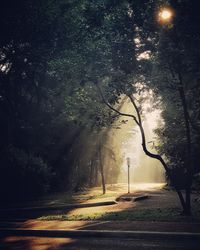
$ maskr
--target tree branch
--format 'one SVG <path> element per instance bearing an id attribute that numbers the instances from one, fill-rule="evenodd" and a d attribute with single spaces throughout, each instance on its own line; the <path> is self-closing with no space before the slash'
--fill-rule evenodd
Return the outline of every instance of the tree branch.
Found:
<path id="1" fill-rule="evenodd" d="M 96 86 L 101 97 L 103 101 L 106 105 L 107 106 L 112 110 L 116 112 L 118 114 L 122 116 L 130 117 L 135 121 L 138 126 L 139 126 L 139 122 L 135 116 L 133 115 L 121 112 L 108 103 L 103 94 L 101 89 L 98 85 L 97 83 Z"/>
<path id="2" fill-rule="evenodd" d="M 139 125 L 142 125 L 141 116 L 139 112 L 139 110 L 134 100 L 132 95 L 128 95 L 129 98 L 134 107 L 135 110 L 137 114 L 138 122 L 139 120 Z"/>
<path id="3" fill-rule="evenodd" d="M 147 148 L 146 143 L 146 139 L 144 129 L 142 123 L 141 116 L 138 108 L 134 100 L 133 96 L 129 95 L 128 97 L 130 98 L 131 102 L 132 103 L 134 107 L 138 117 L 139 123 L 138 125 L 141 133 L 142 141 L 142 147 L 145 154 L 150 157 L 158 160 L 163 166 L 171 181 L 172 182 L 179 197 L 182 206 L 185 210 L 185 202 L 182 194 L 178 187 L 177 187 L 170 170 L 163 158 L 160 155 L 151 153 Z"/>
<path id="4" fill-rule="evenodd" d="M 104 103 L 112 110 L 116 112 L 118 114 L 124 116 L 131 117 L 136 123 L 139 127 L 142 139 L 142 147 L 145 154 L 150 157 L 158 160 L 163 166 L 170 179 L 173 184 L 176 191 L 178 195 L 182 206 L 185 211 L 185 207 L 186 207 L 184 199 L 180 189 L 177 186 L 174 180 L 170 170 L 163 158 L 160 155 L 152 153 L 147 149 L 146 143 L 146 139 L 144 129 L 142 123 L 141 116 L 138 108 L 136 104 L 132 95 L 128 95 L 129 99 L 130 97 L 131 102 L 133 105 L 137 114 L 137 119 L 134 115 L 123 113 L 116 109 L 111 106 L 106 100 L 100 88 L 97 83 L 96 86 Z"/>

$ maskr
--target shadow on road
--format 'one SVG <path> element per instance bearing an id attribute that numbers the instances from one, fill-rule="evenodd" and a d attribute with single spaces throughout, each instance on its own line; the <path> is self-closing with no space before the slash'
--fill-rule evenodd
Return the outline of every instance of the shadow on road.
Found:
<path id="1" fill-rule="evenodd" d="M 23 249 L 28 250 L 72 250 L 115 250 L 119 250 L 123 249 L 130 250 L 134 249 L 135 250 L 167 250 L 171 249 L 198 250 L 199 248 L 198 246 L 199 242 L 184 241 L 176 240 L 152 240 L 122 239 L 99 239 L 91 238 L 73 239 L 67 238 L 63 239 L 53 238 L 55 239 L 49 238 L 20 237 L 8 237 L 1 242 L 0 247 L 1 250 L 19 250 Z"/>

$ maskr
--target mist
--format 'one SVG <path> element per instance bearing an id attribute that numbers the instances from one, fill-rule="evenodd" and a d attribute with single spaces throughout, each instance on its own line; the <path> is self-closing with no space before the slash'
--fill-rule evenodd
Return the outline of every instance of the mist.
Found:
<path id="1" fill-rule="evenodd" d="M 107 148 L 104 155 L 104 167 L 109 166 L 109 172 L 106 173 L 106 183 L 113 183 L 113 178 L 114 172 L 115 174 L 118 168 L 118 176 L 117 183 L 127 183 L 127 158 L 131 159 L 130 160 L 130 180 L 132 184 L 137 183 L 161 183 L 165 182 L 165 172 L 160 162 L 145 155 L 142 148 L 141 141 L 141 137 L 138 126 L 134 122 L 132 118 L 120 117 L 115 123 L 112 129 L 108 133 L 105 148 Z M 148 101 L 143 106 L 147 108 L 143 115 L 143 124 L 145 131 L 147 143 L 148 148 L 154 153 L 156 153 L 155 147 L 158 143 L 154 131 L 160 123 L 161 119 L 160 114 L 160 110 L 155 109 L 150 112 L 148 108 Z M 134 114 L 134 109 L 132 105 L 126 97 L 119 111 L 126 113 Z M 108 153 L 108 149 L 113 154 Z"/>

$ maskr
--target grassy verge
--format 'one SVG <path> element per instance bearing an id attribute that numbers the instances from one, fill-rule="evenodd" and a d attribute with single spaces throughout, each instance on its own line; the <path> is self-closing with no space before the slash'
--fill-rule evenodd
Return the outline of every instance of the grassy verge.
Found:
<path id="1" fill-rule="evenodd" d="M 195 215 L 189 218 L 185 218 L 187 217 L 181 215 L 181 212 L 179 208 L 165 208 L 163 209 L 156 208 L 152 209 L 142 209 L 140 210 L 136 209 L 126 210 L 118 212 L 113 212 L 95 213 L 87 214 L 69 215 L 65 214 L 53 215 L 43 216 L 37 219 L 42 220 L 48 220 L 46 221 L 53 220 L 71 221 L 84 220 L 86 221 L 91 220 L 106 220 L 113 221 L 118 220 L 133 221 L 137 220 L 146 221 L 185 221 L 186 219 L 190 221 L 200 221 L 200 216 Z"/>
<path id="2" fill-rule="evenodd" d="M 47 206 L 51 206 L 65 204 L 83 203 L 91 200 L 91 201 L 95 202 L 101 199 L 103 200 L 109 198 L 113 200 L 117 197 L 118 193 L 119 192 L 114 192 L 109 190 L 108 189 L 106 194 L 102 194 L 102 191 L 100 187 L 96 187 L 98 188 L 91 188 L 84 191 L 75 193 L 76 192 L 68 192 L 56 193 L 48 195 L 43 196 L 38 198 L 35 198 L 35 200 L 26 201 L 22 202 L 16 202 L 7 204 L 5 203 L 0 205 L 0 208 L 9 207 L 22 207 Z"/>

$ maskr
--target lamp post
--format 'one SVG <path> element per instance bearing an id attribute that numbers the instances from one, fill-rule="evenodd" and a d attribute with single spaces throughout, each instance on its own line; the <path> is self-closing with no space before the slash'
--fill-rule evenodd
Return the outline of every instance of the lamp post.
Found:
<path id="1" fill-rule="evenodd" d="M 128 173 L 128 193 L 130 193 L 130 159 L 131 158 L 127 157 L 127 161 Z"/>

